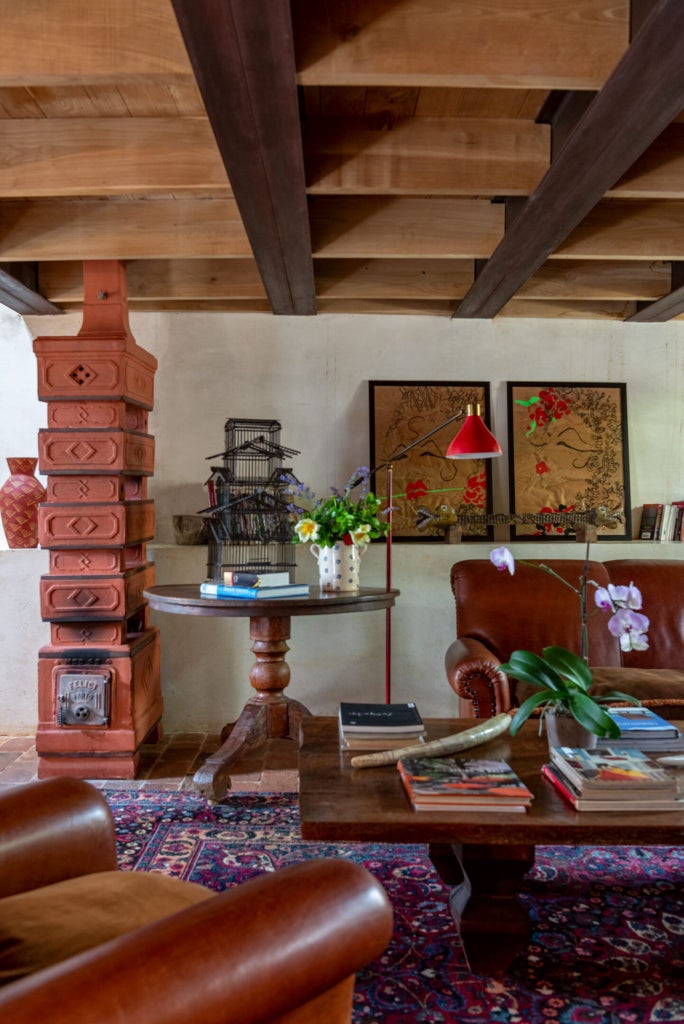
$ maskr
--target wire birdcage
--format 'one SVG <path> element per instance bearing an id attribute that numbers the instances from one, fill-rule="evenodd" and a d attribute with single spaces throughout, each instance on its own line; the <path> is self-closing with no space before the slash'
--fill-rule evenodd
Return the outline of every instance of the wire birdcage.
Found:
<path id="1" fill-rule="evenodd" d="M 212 579 L 221 581 L 226 570 L 267 571 L 289 571 L 293 583 L 296 564 L 293 537 L 293 519 L 283 492 L 287 485 L 281 478 L 287 471 L 282 462 L 300 453 L 280 444 L 281 424 L 276 420 L 228 419 L 225 425 L 226 451 L 208 457 L 212 459 L 222 458 L 223 465 L 211 467 L 211 475 L 207 481 L 210 505 L 202 514 L 207 514 L 211 531 L 208 554 L 207 575 Z"/>

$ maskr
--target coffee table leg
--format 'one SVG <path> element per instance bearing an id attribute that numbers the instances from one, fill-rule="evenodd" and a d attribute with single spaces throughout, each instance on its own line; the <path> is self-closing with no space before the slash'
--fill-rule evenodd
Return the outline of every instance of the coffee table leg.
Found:
<path id="1" fill-rule="evenodd" d="M 290 637 L 290 616 L 255 616 L 250 618 L 250 637 L 256 660 L 249 672 L 251 684 L 257 692 L 246 704 L 236 722 L 222 731 L 222 745 L 195 774 L 193 782 L 196 789 L 210 800 L 220 800 L 230 787 L 229 766 L 250 750 L 273 738 L 287 738 L 298 741 L 301 719 L 311 713 L 304 705 L 285 696 L 283 692 L 290 680 L 290 669 L 284 657 L 289 649 L 287 641 Z"/>
<path id="2" fill-rule="evenodd" d="M 512 959 L 529 944 L 531 930 L 528 915 L 518 899 L 522 879 L 534 864 L 534 845 L 491 846 L 474 844 L 435 844 L 430 847 L 430 856 L 442 881 L 453 887 L 450 896 L 450 909 L 459 930 L 470 969 L 477 974 L 501 978 Z"/>

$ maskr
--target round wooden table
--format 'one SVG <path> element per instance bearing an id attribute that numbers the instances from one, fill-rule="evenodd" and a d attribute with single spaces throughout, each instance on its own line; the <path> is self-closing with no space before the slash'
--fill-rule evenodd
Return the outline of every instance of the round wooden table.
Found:
<path id="1" fill-rule="evenodd" d="M 256 660 L 249 672 L 250 683 L 257 692 L 247 702 L 236 722 L 225 726 L 221 734 L 222 745 L 194 775 L 194 786 L 210 800 L 220 800 L 230 786 L 228 767 L 248 750 L 273 738 L 287 738 L 298 741 L 301 719 L 310 713 L 303 704 L 286 696 L 284 692 L 290 680 L 290 669 L 285 659 L 293 616 L 333 614 L 373 611 L 393 607 L 399 590 L 363 587 L 353 593 L 327 593 L 312 585 L 309 597 L 257 599 L 224 599 L 203 597 L 197 584 L 153 586 L 143 592 L 153 610 L 176 614 L 222 617 L 250 617 L 249 633 Z"/>

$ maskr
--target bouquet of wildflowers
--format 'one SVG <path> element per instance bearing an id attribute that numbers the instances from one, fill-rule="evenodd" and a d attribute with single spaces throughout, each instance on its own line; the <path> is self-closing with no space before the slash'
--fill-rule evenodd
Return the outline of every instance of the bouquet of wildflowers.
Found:
<path id="1" fill-rule="evenodd" d="M 329 547 L 340 541 L 347 545 L 363 546 L 375 538 L 385 536 L 389 531 L 389 523 L 380 519 L 378 513 L 382 500 L 376 497 L 368 488 L 370 473 L 368 467 L 360 467 L 352 474 L 343 492 L 331 487 L 331 494 L 326 498 L 318 498 L 311 489 L 290 474 L 281 477 L 287 484 L 283 493 L 290 498 L 289 510 L 299 518 L 294 526 L 295 534 L 292 542 L 316 542 L 322 547 Z M 360 486 L 358 497 L 354 500 L 350 494 Z"/>

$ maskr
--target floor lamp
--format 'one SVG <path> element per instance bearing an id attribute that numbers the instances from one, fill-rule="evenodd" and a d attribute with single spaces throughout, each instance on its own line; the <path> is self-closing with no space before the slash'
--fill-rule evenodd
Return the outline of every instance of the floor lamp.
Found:
<path id="1" fill-rule="evenodd" d="M 445 453 L 445 458 L 452 459 L 494 458 L 503 454 L 500 444 L 486 426 L 481 416 L 481 408 L 479 404 L 475 405 L 468 404 L 466 408 L 466 419 L 461 429 L 452 440 Z M 386 541 L 386 590 L 392 590 L 392 514 L 393 492 L 393 467 L 396 462 L 406 457 L 411 450 L 453 422 L 462 417 L 463 409 L 395 453 L 387 460 L 377 466 L 371 471 L 371 475 L 382 470 L 386 470 L 387 518 L 389 529 Z M 386 608 L 385 682 L 385 703 L 391 703 L 391 608 Z"/>

